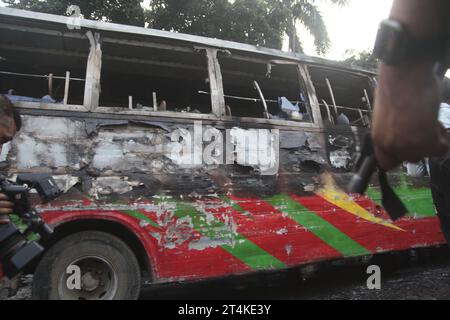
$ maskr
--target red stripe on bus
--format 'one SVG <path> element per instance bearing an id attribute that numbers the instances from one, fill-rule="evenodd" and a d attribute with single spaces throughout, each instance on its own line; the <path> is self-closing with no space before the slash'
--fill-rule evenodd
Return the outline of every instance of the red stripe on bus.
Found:
<path id="1" fill-rule="evenodd" d="M 291 196 L 297 201 L 309 209 L 317 213 L 324 219 L 333 225 L 354 240 L 372 252 L 376 253 L 394 250 L 402 250 L 420 246 L 438 245 L 446 242 L 445 241 L 439 227 L 439 221 L 435 218 L 415 219 L 405 219 L 394 224 L 405 231 L 400 231 L 359 218 L 344 210 L 330 203 L 319 196 L 305 197 L 301 197 Z M 374 205 L 367 202 L 360 202 L 360 204 L 366 204 L 366 209 L 371 209 Z"/>
<path id="2" fill-rule="evenodd" d="M 157 253 L 158 257 L 158 266 L 157 270 L 159 278 L 175 278 L 185 280 L 209 277 L 213 277 L 236 273 L 250 272 L 251 268 L 219 246 L 213 247 L 198 248 L 194 249 L 190 247 L 191 243 L 201 240 L 203 236 L 199 231 L 191 228 L 185 228 L 176 222 L 180 220 L 172 215 L 170 222 L 166 221 L 164 226 L 157 230 L 151 226 L 147 226 L 151 231 L 159 234 L 161 240 L 158 241 L 153 235 L 152 240 L 159 249 Z M 145 214 L 151 219 L 156 222 L 159 220 L 156 212 L 145 213 L 147 212 L 140 210 L 138 211 Z M 183 242 L 174 248 L 169 245 L 178 241 Z M 178 230 L 174 229 L 174 226 L 178 226 Z M 185 237 L 187 239 L 179 239 Z"/>
<path id="3" fill-rule="evenodd" d="M 297 265 L 319 259 L 330 259 L 342 257 L 342 254 L 337 251 L 308 230 L 266 202 L 257 199 L 243 198 L 233 196 L 229 198 L 249 214 L 247 215 L 237 211 L 230 207 L 224 207 L 216 209 L 209 209 L 217 217 L 223 220 L 225 215 L 229 215 L 237 225 L 237 232 L 250 240 L 267 252 L 289 266 Z"/>

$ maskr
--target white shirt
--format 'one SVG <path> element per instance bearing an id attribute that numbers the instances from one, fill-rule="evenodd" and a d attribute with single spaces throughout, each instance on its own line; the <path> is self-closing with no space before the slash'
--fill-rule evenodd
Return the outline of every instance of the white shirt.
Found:
<path id="1" fill-rule="evenodd" d="M 446 103 L 441 103 L 440 108 L 439 116 L 439 120 L 443 125 L 446 129 L 450 129 L 450 105 Z"/>
<path id="2" fill-rule="evenodd" d="M 429 168 L 428 159 L 415 164 L 411 163 L 405 163 L 407 170 L 409 176 L 418 178 L 423 177 L 427 174 L 427 170 L 430 171 Z M 446 103 L 441 103 L 440 107 L 439 116 L 439 120 L 446 129 L 450 129 L 450 105 Z"/>

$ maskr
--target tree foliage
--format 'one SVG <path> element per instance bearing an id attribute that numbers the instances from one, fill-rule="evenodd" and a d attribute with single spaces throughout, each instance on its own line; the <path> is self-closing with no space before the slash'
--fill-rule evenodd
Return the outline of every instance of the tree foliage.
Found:
<path id="1" fill-rule="evenodd" d="M 153 28 L 211 37 L 271 47 L 281 48 L 284 27 L 283 22 L 283 16 L 273 7 L 269 3 L 274 1 L 260 0 L 236 0 L 232 3 L 228 0 L 153 0 L 150 4 L 150 9 L 146 11 L 147 22 Z"/>
<path id="2" fill-rule="evenodd" d="M 147 22 L 153 28 L 173 31 L 218 38 L 274 48 L 281 49 L 285 35 L 289 36 L 290 50 L 296 52 L 302 52 L 302 42 L 297 31 L 300 24 L 306 28 L 314 38 L 317 53 L 323 54 L 328 50 L 330 43 L 326 26 L 318 6 L 318 0 L 150 0 L 150 7 L 144 11 L 141 5 L 144 0 L 3 0 L 12 7 L 55 14 L 65 14 L 69 5 L 78 5 L 86 18 L 101 20 L 105 19 L 112 22 L 142 26 Z M 349 0 L 327 0 L 330 4 L 339 5 L 345 5 Z"/>
<path id="3" fill-rule="evenodd" d="M 298 24 L 303 25 L 311 34 L 314 38 L 314 42 L 317 54 L 323 54 L 327 52 L 330 46 L 330 41 L 325 23 L 316 1 L 314 0 L 275 0 L 274 2 L 281 2 L 283 7 L 285 8 L 286 20 L 286 27 L 285 31 L 289 38 L 289 47 L 292 52 L 302 52 L 302 43 L 297 31 Z M 327 0 L 330 4 L 342 6 L 347 4 L 349 0 Z"/>
<path id="4" fill-rule="evenodd" d="M 34 11 L 61 15 L 65 15 L 68 7 L 71 5 L 76 5 L 80 7 L 81 11 L 85 18 L 97 20 L 105 20 L 110 22 L 140 26 L 144 26 L 145 22 L 144 17 L 144 10 L 141 5 L 144 0 L 43 0 L 2 0 L 11 7 Z"/>
<path id="5" fill-rule="evenodd" d="M 290 49 L 295 52 L 302 52 L 301 40 L 298 35 L 297 28 L 299 24 L 304 25 L 314 38 L 317 53 L 322 54 L 328 50 L 330 42 L 326 27 L 316 0 L 236 0 L 232 2 L 225 0 L 152 0 L 150 9 L 147 13 L 147 20 L 152 28 L 156 28 L 212 37 L 281 49 L 284 35 L 288 35 L 290 39 Z M 331 4 L 340 5 L 345 5 L 348 0 L 328 0 Z"/>
<path id="6" fill-rule="evenodd" d="M 369 69 L 373 70 L 377 68 L 378 61 L 370 50 L 365 50 L 358 52 L 352 50 L 348 50 L 346 53 L 347 57 L 344 61 L 344 63 L 354 66 L 360 67 L 365 69 Z"/>

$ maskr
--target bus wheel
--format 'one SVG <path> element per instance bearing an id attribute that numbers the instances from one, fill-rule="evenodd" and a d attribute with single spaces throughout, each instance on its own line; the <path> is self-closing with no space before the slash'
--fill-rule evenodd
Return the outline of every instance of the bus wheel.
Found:
<path id="1" fill-rule="evenodd" d="M 43 256 L 36 269 L 34 276 L 32 288 L 32 298 L 38 300 L 135 300 L 139 297 L 141 281 L 141 275 L 139 265 L 135 256 L 128 246 L 118 238 L 107 233 L 94 231 L 85 231 L 68 236 L 57 243 Z"/>

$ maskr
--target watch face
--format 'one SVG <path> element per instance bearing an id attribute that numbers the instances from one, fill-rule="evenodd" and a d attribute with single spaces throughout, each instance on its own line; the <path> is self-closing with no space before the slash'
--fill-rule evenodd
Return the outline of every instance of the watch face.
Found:
<path id="1" fill-rule="evenodd" d="M 406 56 L 407 51 L 408 35 L 406 30 L 401 23 L 394 21 L 390 20 L 386 20 L 381 23 L 376 42 L 374 50 L 374 55 L 378 58 L 384 62 L 388 64 L 397 64 L 401 63 Z"/>

